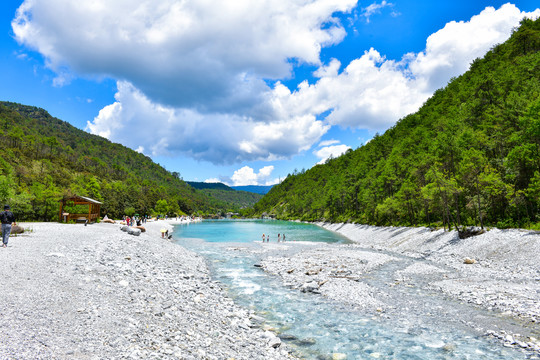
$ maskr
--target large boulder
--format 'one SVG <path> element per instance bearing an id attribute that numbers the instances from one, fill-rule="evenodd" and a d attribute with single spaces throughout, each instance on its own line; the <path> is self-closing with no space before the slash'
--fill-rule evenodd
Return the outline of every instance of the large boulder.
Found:
<path id="1" fill-rule="evenodd" d="M 136 236 L 139 236 L 141 234 L 141 230 L 139 229 L 134 228 L 130 228 L 127 230 L 128 234 Z"/>
<path id="2" fill-rule="evenodd" d="M 465 227 L 458 231 L 459 237 L 461 239 L 465 239 L 471 237 L 480 235 L 484 233 L 485 233 L 485 229 L 478 227 Z"/>
<path id="3" fill-rule="evenodd" d="M 278 348 L 281 344 L 281 339 L 274 334 L 268 331 L 265 331 L 262 336 L 262 337 L 266 339 L 268 346 L 275 348 Z"/>
<path id="4" fill-rule="evenodd" d="M 305 293 L 310 292 L 315 293 L 319 293 L 319 285 L 317 282 L 313 281 L 305 283 L 300 287 L 300 289 L 301 291 Z"/>
<path id="5" fill-rule="evenodd" d="M 11 232 L 9 233 L 14 234 L 20 234 L 24 233 L 24 228 L 18 225 L 14 225 L 13 227 L 12 225 Z"/>
<path id="6" fill-rule="evenodd" d="M 146 231 L 145 227 L 141 226 L 136 226 L 133 228 L 138 229 L 142 232 L 146 232 Z"/>

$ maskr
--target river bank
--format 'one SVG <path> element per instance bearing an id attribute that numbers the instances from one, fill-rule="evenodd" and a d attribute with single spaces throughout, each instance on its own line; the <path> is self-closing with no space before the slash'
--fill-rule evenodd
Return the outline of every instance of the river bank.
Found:
<path id="1" fill-rule="evenodd" d="M 9 246 L 0 251 L 1 300 L 2 306 L 0 321 L 0 359 L 228 359 L 284 359 L 291 358 L 287 350 L 274 335 L 259 328 L 257 319 L 250 312 L 235 305 L 226 295 L 220 284 L 211 280 L 204 259 L 178 245 L 161 238 L 160 229 L 173 227 L 164 221 L 144 224 L 147 231 L 136 237 L 120 230 L 120 225 L 103 223 L 85 226 L 53 223 L 20 223 L 26 230 L 25 234 L 10 238 Z"/>
<path id="2" fill-rule="evenodd" d="M 506 347 L 518 347 L 538 356 L 540 352 L 540 247 L 540 236 L 537 232 L 517 230 L 492 230 L 478 236 L 460 240 L 457 232 L 432 231 L 426 228 L 387 228 L 349 224 L 336 224 L 318 223 L 317 225 L 345 236 L 355 243 L 346 245 L 331 245 L 323 244 L 309 247 L 290 256 L 270 256 L 263 260 L 262 265 L 265 270 L 280 277 L 286 285 L 304 292 L 310 292 L 352 305 L 377 316 L 398 317 L 405 311 L 423 313 L 436 318 L 450 318 L 471 328 L 481 334 L 499 339 Z M 456 309 L 429 307 L 428 299 L 430 297 L 446 297 L 454 301 Z M 375 278 L 386 283 L 382 288 L 373 286 Z M 415 299 L 414 288 L 423 295 Z"/>

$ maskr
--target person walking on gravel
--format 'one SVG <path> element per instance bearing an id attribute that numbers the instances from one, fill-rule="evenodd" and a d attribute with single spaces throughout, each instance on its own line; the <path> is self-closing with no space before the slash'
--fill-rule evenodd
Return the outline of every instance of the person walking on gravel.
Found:
<path id="1" fill-rule="evenodd" d="M 3 240 L 2 247 L 7 247 L 8 242 L 11 231 L 12 225 L 16 225 L 14 213 L 10 211 L 10 207 L 9 205 L 5 205 L 4 207 L 4 211 L 0 213 L 0 219 L 2 224 L 2 228 L 1 226 Z"/>

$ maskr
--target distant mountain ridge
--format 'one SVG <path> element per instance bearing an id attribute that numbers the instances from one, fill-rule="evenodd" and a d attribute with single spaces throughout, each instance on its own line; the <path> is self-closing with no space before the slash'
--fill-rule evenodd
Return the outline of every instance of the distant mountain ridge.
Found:
<path id="1" fill-rule="evenodd" d="M 234 189 L 222 183 L 212 183 L 202 182 L 186 181 L 186 183 L 196 189 L 212 189 L 230 191 L 234 191 Z"/>
<path id="2" fill-rule="evenodd" d="M 256 185 L 234 186 L 229 186 L 225 184 L 221 183 L 214 183 L 200 182 L 186 181 L 186 183 L 193 187 L 197 189 L 213 189 L 231 191 L 235 190 L 238 191 L 243 191 L 258 194 L 264 195 L 269 192 L 274 185 L 264 186 L 266 185 Z"/>
<path id="3" fill-rule="evenodd" d="M 186 183 L 200 191 L 221 201 L 231 207 L 249 208 L 262 198 L 263 194 L 257 193 L 253 191 L 246 191 L 241 189 L 237 189 L 237 187 L 230 187 L 222 183 L 217 183 L 195 182 L 190 181 Z"/>
<path id="4" fill-rule="evenodd" d="M 271 190 L 274 185 L 265 186 L 261 185 L 247 185 L 245 186 L 232 186 L 233 189 L 237 190 L 250 192 L 264 195 L 266 194 Z"/>

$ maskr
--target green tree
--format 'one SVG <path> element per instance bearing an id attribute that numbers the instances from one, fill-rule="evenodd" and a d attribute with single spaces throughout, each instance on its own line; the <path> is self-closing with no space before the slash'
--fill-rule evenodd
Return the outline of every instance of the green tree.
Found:
<path id="1" fill-rule="evenodd" d="M 167 215 L 169 211 L 169 207 L 166 200 L 165 199 L 161 199 L 159 200 L 158 200 L 155 206 L 155 210 L 157 214 L 166 215 Z"/>
<path id="2" fill-rule="evenodd" d="M 17 214 L 17 219 L 22 220 L 30 220 L 34 219 L 33 214 L 33 210 L 31 202 L 32 197 L 30 193 L 25 192 L 21 192 L 21 193 L 14 195 L 11 201 L 11 206 Z"/>
<path id="3" fill-rule="evenodd" d="M 102 201 L 103 199 L 101 195 L 101 187 L 96 177 L 92 176 L 87 178 L 85 186 L 85 189 L 88 196 L 96 200 Z"/>
<path id="4" fill-rule="evenodd" d="M 13 197 L 14 193 L 14 184 L 12 179 L 11 176 L 1 175 L 0 176 L 0 202 L 5 204 L 6 203 Z"/>
<path id="5" fill-rule="evenodd" d="M 136 212 L 135 208 L 130 206 L 131 207 L 126 207 L 124 210 L 124 214 L 127 216 L 132 217 Z"/>
<path id="6" fill-rule="evenodd" d="M 475 210 L 476 216 L 482 229 L 484 228 L 482 213 L 483 211 L 480 181 L 480 175 L 487 164 L 487 160 L 483 153 L 475 149 L 469 149 L 463 152 L 463 160 L 461 164 L 461 175 L 464 182 L 465 183 L 470 195 L 470 203 Z"/>

